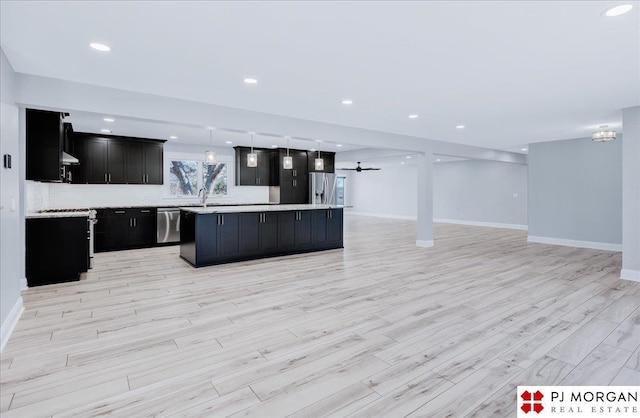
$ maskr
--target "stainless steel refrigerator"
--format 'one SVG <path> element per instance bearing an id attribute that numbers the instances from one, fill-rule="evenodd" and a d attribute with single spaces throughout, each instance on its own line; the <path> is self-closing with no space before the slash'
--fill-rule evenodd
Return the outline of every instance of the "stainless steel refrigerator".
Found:
<path id="1" fill-rule="evenodd" d="M 329 204 L 333 205 L 336 204 L 336 182 L 337 176 L 333 173 L 324 173 L 316 172 L 314 173 L 309 173 L 309 192 L 310 196 L 309 201 L 312 204 Z"/>

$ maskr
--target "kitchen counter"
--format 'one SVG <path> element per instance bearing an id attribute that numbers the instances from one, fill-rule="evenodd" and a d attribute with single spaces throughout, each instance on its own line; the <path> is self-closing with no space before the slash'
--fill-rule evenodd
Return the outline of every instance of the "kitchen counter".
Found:
<path id="1" fill-rule="evenodd" d="M 299 204 L 275 204 L 273 205 L 249 205 L 227 206 L 208 206 L 204 209 L 201 205 L 197 207 L 181 207 L 180 209 L 185 211 L 192 212 L 197 214 L 226 213 L 255 212 L 267 212 L 290 211 L 313 210 L 324 210 L 329 209 L 342 208 L 342 206 L 336 205 Z"/>
<path id="2" fill-rule="evenodd" d="M 57 212 L 40 212 L 24 214 L 26 219 L 47 218 L 57 218 L 80 217 L 90 217 L 90 211 L 88 210 L 86 211 L 79 211 Z"/>
<path id="3" fill-rule="evenodd" d="M 202 207 L 201 203 L 170 202 L 172 203 L 156 203 L 130 205 L 122 204 L 124 205 L 94 206 L 86 209 L 120 209 L 151 208 L 149 207 L 164 208 L 173 208 Z M 260 206 L 269 205 L 279 205 L 276 203 L 207 203 L 207 207 L 228 206 L 247 206 L 262 205 Z M 80 208 L 49 208 L 52 209 L 59 210 L 68 209 L 72 211 Z"/>

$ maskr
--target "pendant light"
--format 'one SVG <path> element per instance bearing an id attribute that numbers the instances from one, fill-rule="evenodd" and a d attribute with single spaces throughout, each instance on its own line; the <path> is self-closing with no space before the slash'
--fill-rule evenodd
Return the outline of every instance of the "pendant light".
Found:
<path id="1" fill-rule="evenodd" d="M 254 133 L 252 132 L 250 133 L 251 137 L 251 151 L 247 156 L 247 167 L 257 167 L 257 155 L 254 151 L 253 146 L 253 139 Z"/>
<path id="2" fill-rule="evenodd" d="M 315 158 L 314 165 L 316 171 L 324 171 L 324 161 L 320 156 L 320 152 L 318 149 L 317 154 L 317 158 Z"/>
<path id="3" fill-rule="evenodd" d="M 283 156 L 283 169 L 292 169 L 293 167 L 293 159 L 289 154 L 289 137 L 287 137 L 287 154 L 284 158 Z"/>
<path id="4" fill-rule="evenodd" d="M 217 157 L 216 153 L 213 149 L 213 144 L 212 135 L 213 129 L 209 129 L 210 137 L 210 149 L 205 152 L 205 164 L 210 165 L 215 165 L 217 162 Z"/>

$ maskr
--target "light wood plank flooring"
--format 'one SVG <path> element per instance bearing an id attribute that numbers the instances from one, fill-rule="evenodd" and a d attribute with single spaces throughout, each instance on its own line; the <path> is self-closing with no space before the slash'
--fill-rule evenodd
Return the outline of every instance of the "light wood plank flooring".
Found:
<path id="1" fill-rule="evenodd" d="M 620 253 L 526 243 L 524 231 L 435 224 L 435 248 L 415 247 L 415 222 L 348 216 L 345 220 L 345 249 L 195 269 L 178 259 L 178 247 L 96 254 L 95 267 L 80 282 L 34 288 L 24 292 L 25 311 L 2 356 L 0 409 L 3 417 L 84 417 L 113 414 L 124 417 L 153 416 L 360 417 L 449 416 L 504 417 L 515 415 L 517 384 L 640 385 L 640 284 L 619 280 Z"/>

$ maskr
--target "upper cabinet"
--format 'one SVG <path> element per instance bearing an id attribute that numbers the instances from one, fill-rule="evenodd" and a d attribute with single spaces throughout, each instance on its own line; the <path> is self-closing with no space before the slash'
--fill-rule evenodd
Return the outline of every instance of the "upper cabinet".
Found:
<path id="1" fill-rule="evenodd" d="M 314 172 L 335 173 L 335 153 L 331 152 L 314 152 L 308 151 L 308 172 Z M 315 170 L 315 158 L 322 158 L 324 162 L 324 170 Z"/>
<path id="2" fill-rule="evenodd" d="M 74 135 L 74 146 L 77 153 L 81 155 L 80 160 L 80 166 L 75 169 L 74 183 L 104 184 L 156 184 L 161 185 L 163 181 L 163 143 L 159 141 L 125 137 L 105 136 L 83 133 Z"/>
<path id="3" fill-rule="evenodd" d="M 61 113 L 41 110 L 26 109 L 26 179 L 40 181 L 62 181 L 62 154 L 64 142 L 64 133 L 63 118 Z"/>
<path id="4" fill-rule="evenodd" d="M 238 186 L 246 185 L 253 186 L 270 186 L 276 180 L 272 178 L 272 167 L 273 151 L 268 149 L 254 148 L 253 151 L 257 156 L 257 167 L 247 167 L 247 155 L 252 152 L 250 147 L 234 147 L 236 160 L 236 175 L 235 184 Z"/>
<path id="5" fill-rule="evenodd" d="M 283 160 L 287 153 L 287 149 L 279 149 L 279 157 L 276 165 L 278 169 L 280 192 L 280 204 L 304 204 L 308 203 L 308 179 L 307 156 L 307 152 L 300 150 L 289 150 L 289 156 L 291 156 L 293 165 L 292 169 L 283 169 Z"/>

